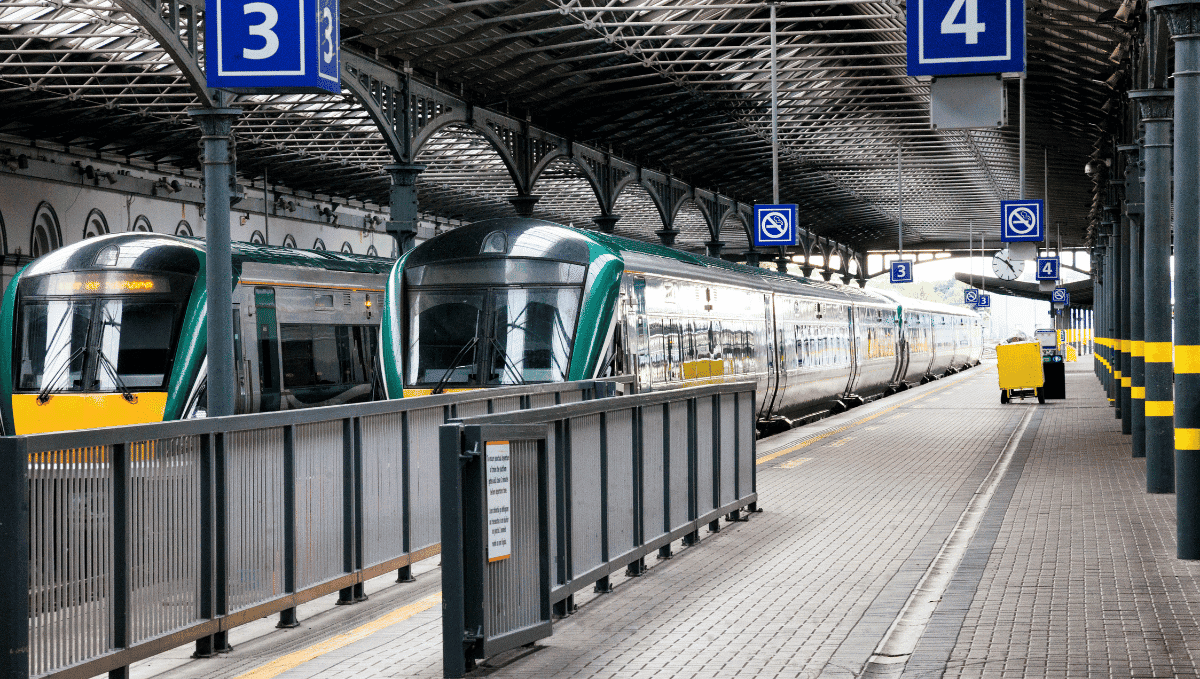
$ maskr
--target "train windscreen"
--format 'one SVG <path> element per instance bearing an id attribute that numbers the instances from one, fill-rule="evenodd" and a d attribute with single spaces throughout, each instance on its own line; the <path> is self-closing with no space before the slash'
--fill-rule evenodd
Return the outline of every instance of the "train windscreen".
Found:
<path id="1" fill-rule="evenodd" d="M 108 392 L 159 391 L 166 390 L 187 291 L 173 291 L 169 277 L 109 273 L 100 275 L 56 274 L 34 279 L 23 285 L 18 303 L 18 326 L 14 373 L 14 390 L 48 392 Z"/>
<path id="2" fill-rule="evenodd" d="M 580 290 L 576 286 L 491 288 L 485 292 L 475 291 L 415 290 L 410 294 L 411 317 L 408 384 L 470 386 L 499 385 L 564 381 L 567 375 L 573 334 L 580 301 Z"/>

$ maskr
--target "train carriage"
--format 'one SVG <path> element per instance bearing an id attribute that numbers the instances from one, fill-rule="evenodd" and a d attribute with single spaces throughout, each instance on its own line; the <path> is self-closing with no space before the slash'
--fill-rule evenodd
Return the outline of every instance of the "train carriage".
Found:
<path id="1" fill-rule="evenodd" d="M 55 251 L 27 266 L 8 286 L 0 312 L 0 328 L 4 335 L 0 358 L 0 400 L 5 433 L 23 434 L 169 420 L 202 414 L 205 408 L 206 304 L 205 250 L 203 240 L 146 233 L 130 233 L 96 237 Z M 233 243 L 233 308 L 238 391 L 236 412 L 255 412 L 368 400 L 383 395 L 376 378 L 379 314 L 371 305 L 382 300 L 391 259 Z"/>
<path id="2" fill-rule="evenodd" d="M 443 234 L 400 257 L 391 273 L 384 313 L 382 351 L 386 392 L 392 398 L 508 384 L 586 379 L 609 375 L 632 375 L 634 390 L 643 391 L 729 381 L 756 380 L 760 421 L 769 422 L 838 408 L 979 362 L 982 328 L 974 311 L 912 301 L 871 291 L 809 280 L 592 231 L 582 231 L 545 221 L 520 218 L 489 220 Z"/>

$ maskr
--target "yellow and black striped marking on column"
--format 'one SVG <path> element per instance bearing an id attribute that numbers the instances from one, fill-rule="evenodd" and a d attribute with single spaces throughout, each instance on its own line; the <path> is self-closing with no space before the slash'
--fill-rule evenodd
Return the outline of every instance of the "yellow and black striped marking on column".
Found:
<path id="1" fill-rule="evenodd" d="M 1168 493 L 1174 491 L 1173 457 L 1174 453 L 1174 410 L 1172 373 L 1173 365 L 1173 343 L 1168 341 L 1148 341 L 1143 344 L 1146 376 L 1145 399 L 1147 474 L 1147 491 L 1154 493 Z M 1161 464 L 1162 469 L 1151 472 L 1150 460 L 1171 459 L 1172 464 Z"/>
<path id="2" fill-rule="evenodd" d="M 1131 369 L 1130 392 L 1132 416 L 1132 456 L 1136 458 L 1145 457 L 1145 387 L 1144 340 L 1134 339 L 1129 342 L 1131 357 Z M 1135 326 L 1135 332 L 1140 329 Z"/>

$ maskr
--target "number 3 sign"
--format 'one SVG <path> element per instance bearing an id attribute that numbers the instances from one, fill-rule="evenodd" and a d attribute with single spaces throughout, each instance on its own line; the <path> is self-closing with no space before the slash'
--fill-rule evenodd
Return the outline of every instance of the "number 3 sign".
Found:
<path id="1" fill-rule="evenodd" d="M 312 92 L 340 92 L 340 68 L 339 59 L 340 29 L 338 0 L 207 0 L 207 17 L 216 19 L 206 23 L 206 43 L 210 48 L 206 55 L 207 86 L 247 93 Z"/>

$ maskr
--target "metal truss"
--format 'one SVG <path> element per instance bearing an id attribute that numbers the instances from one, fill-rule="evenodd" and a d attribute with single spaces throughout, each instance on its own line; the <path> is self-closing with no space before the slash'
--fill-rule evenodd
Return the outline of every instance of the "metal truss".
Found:
<path id="1" fill-rule="evenodd" d="M 515 213 L 512 198 L 535 197 L 534 215 L 699 250 L 745 251 L 749 205 L 769 201 L 771 180 L 768 6 L 761 2 L 674 0 L 343 0 L 343 94 L 239 97 L 238 172 L 309 193 L 386 204 L 389 179 L 382 167 L 399 162 L 426 166 L 416 181 L 422 211 L 454 220 Z M 928 84 L 904 75 L 905 18 L 900 0 L 815 0 L 777 2 L 782 199 L 801 205 L 805 253 L 824 237 L 857 262 L 859 252 L 895 244 L 897 213 L 896 154 L 903 145 L 905 243 L 958 241 L 968 228 L 998 230 L 998 198 L 1018 195 L 1016 82 L 1009 81 L 1010 123 L 999 130 L 965 132 L 930 129 Z M 198 133 L 185 111 L 212 102 L 203 84 L 203 4 L 192 0 L 0 0 L 0 131 L 143 162 L 196 168 Z M 1082 167 L 1113 129 L 1120 83 L 1113 49 L 1135 38 L 1128 24 L 1096 22 L 1116 1 L 1029 0 L 1027 197 L 1047 197 L 1066 244 L 1083 243 L 1094 190 Z"/>

